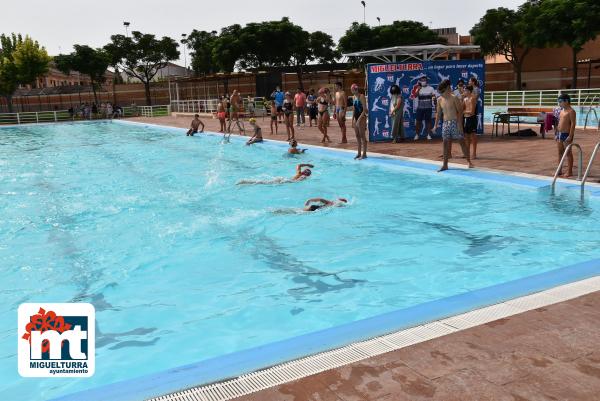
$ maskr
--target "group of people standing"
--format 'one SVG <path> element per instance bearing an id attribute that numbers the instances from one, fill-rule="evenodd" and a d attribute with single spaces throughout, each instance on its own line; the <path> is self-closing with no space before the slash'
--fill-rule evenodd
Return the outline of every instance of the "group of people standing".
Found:
<path id="1" fill-rule="evenodd" d="M 335 82 L 333 94 L 328 87 L 320 88 L 316 93 L 313 88 L 305 92 L 299 87 L 294 93 L 289 91 L 285 92 L 278 86 L 271 94 L 265 106 L 270 115 L 270 127 L 271 135 L 278 134 L 279 124 L 285 124 L 288 141 L 294 141 L 296 137 L 296 128 L 305 127 L 307 116 L 310 128 L 315 124 L 322 135 L 321 143 L 331 143 L 328 131 L 331 120 L 336 120 L 341 132 L 340 144 L 347 144 L 347 117 L 351 111 L 351 126 L 354 131 L 358 145 L 356 159 L 363 159 L 367 157 L 367 123 L 368 107 L 364 91 L 355 84 L 351 85 L 351 95 L 347 94 L 341 82 Z M 439 120 L 443 120 L 442 129 L 442 136 L 444 140 L 443 165 L 441 170 L 447 169 L 448 159 L 452 157 L 452 140 L 457 140 L 466 146 L 465 155 L 471 167 L 471 157 L 476 160 L 477 148 L 477 110 L 480 91 L 476 77 L 471 78 L 467 84 L 460 78 L 453 92 L 449 79 L 442 81 L 436 89 L 429 85 L 427 76 L 423 76 L 412 91 L 410 97 L 414 102 L 416 132 L 414 140 L 418 140 L 423 132 L 427 139 L 432 139 L 433 129 L 437 128 Z M 231 133 L 232 127 L 238 129 L 241 134 L 245 134 L 244 124 L 239 115 L 242 105 L 242 98 L 238 91 L 234 90 L 231 96 L 221 97 L 217 109 L 217 117 L 220 122 L 220 132 Z M 396 84 L 391 86 L 390 91 L 389 115 L 392 124 L 391 135 L 395 143 L 405 141 L 404 117 L 406 109 L 400 87 Z M 256 136 L 256 123 L 254 119 L 252 127 Z M 262 140 L 262 133 L 252 141 Z M 247 104 L 254 104 L 250 97 Z M 456 131 L 450 124 L 456 124 Z"/>
<path id="2" fill-rule="evenodd" d="M 296 127 L 304 126 L 307 114 L 311 128 L 314 121 L 322 135 L 321 143 L 327 143 L 332 142 L 327 131 L 332 118 L 337 121 L 341 131 L 341 144 L 348 144 L 346 119 L 349 110 L 353 111 L 351 125 L 355 132 L 358 145 L 358 152 L 355 159 L 363 159 L 367 157 L 367 149 L 366 124 L 368 111 L 365 93 L 355 83 L 351 87 L 351 96 L 346 95 L 341 82 L 336 82 L 335 87 L 335 92 L 332 96 L 331 90 L 326 87 L 320 88 L 316 94 L 313 88 L 306 93 L 299 88 L 293 96 L 291 92 L 283 92 L 278 86 L 270 97 L 269 107 L 271 116 L 271 134 L 277 134 L 278 126 L 282 121 L 285 123 L 288 140 L 295 140 L 294 115 L 296 116 Z M 329 113 L 333 110 L 333 116 Z"/>

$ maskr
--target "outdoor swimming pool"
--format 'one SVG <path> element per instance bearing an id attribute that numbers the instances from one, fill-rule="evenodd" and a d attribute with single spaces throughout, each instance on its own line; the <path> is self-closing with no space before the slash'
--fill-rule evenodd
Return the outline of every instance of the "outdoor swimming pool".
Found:
<path id="1" fill-rule="evenodd" d="M 12 127 L 0 129 L 0 275 L 0 393 L 3 399 L 14 401 L 44 400 L 119 381 L 129 379 L 268 343 L 594 259 L 600 257 L 600 196 L 587 196 L 582 202 L 577 191 L 562 189 L 552 196 L 546 187 L 525 186 L 464 171 L 436 174 L 433 165 L 387 160 L 352 161 L 353 153 L 331 152 L 313 148 L 300 157 L 287 157 L 284 144 L 265 143 L 246 148 L 239 137 L 224 145 L 218 136 L 185 137 L 182 130 L 119 123 L 101 122 Z M 92 302 L 96 309 L 96 374 L 90 379 L 26 379 L 18 377 L 16 357 L 16 310 L 20 303 L 33 302 Z M 241 178 L 290 177 L 299 162 L 314 163 L 313 176 L 305 182 L 275 186 L 236 186 Z M 312 197 L 348 197 L 350 206 L 311 213 L 278 213 L 279 209 L 290 212 Z"/>

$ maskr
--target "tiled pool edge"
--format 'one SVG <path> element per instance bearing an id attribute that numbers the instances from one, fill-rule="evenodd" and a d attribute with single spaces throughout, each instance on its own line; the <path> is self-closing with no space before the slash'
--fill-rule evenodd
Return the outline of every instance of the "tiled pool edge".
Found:
<path id="1" fill-rule="evenodd" d="M 351 344 L 383 336 L 399 335 L 398 330 L 420 330 L 428 324 L 445 324 L 437 329 L 446 329 L 440 336 L 483 323 L 458 316 L 475 316 L 479 314 L 490 314 L 489 309 L 497 305 L 516 314 L 523 311 L 516 305 L 523 304 L 523 298 L 541 292 L 562 294 L 562 298 L 545 303 L 550 304 L 600 290 L 600 258 L 589 261 L 454 296 L 432 301 L 365 319 L 248 349 L 130 380 L 111 384 L 57 398 L 52 401 L 140 401 L 234 378 L 291 361 L 337 349 L 345 349 Z M 598 286 L 584 286 L 586 291 L 568 291 L 570 287 L 576 286 L 578 281 L 590 279 Z M 543 306 L 544 302 L 536 301 L 535 307 Z M 507 316 L 492 315 L 492 320 Z M 155 398 L 163 401 L 171 398 Z M 366 355 L 356 360 L 370 357 Z M 426 341 L 436 336 L 421 340 Z"/>

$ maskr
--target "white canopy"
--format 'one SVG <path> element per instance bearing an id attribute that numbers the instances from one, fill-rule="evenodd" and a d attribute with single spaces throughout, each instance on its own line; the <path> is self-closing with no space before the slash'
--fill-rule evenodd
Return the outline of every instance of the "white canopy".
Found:
<path id="1" fill-rule="evenodd" d="M 386 48 L 342 54 L 346 57 L 373 57 L 385 62 L 389 62 L 406 61 L 411 59 L 415 59 L 420 61 L 424 61 L 454 53 L 479 52 L 480 47 L 475 45 L 452 45 L 433 44 L 429 45 L 398 46 Z"/>

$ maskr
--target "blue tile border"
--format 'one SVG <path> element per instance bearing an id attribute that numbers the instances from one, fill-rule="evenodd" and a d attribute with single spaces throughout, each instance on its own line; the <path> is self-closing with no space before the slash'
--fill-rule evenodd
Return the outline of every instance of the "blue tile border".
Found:
<path id="1" fill-rule="evenodd" d="M 427 302 L 410 307 L 322 330 L 190 364 L 129 380 L 110 384 L 56 398 L 51 401 L 136 401 L 154 397 L 196 386 L 226 379 L 263 368 L 399 330 L 462 313 L 482 307 L 594 276 L 600 276 L 600 258 L 582 263 L 554 269 L 543 273 L 449 297 Z M 499 172 L 461 169 L 453 169 L 444 174 L 464 176 L 539 189 L 550 185 L 550 179 L 518 176 Z M 360 163 L 368 163 L 408 167 L 428 171 L 437 170 L 438 165 L 424 161 L 408 160 L 382 156 L 374 156 Z M 353 152 L 307 145 L 313 153 L 352 160 Z M 123 124 L 132 124 L 181 132 L 186 129 L 143 123 L 115 120 Z M 265 140 L 271 146 L 287 148 L 287 143 L 280 141 Z M 557 182 L 558 186 L 579 190 L 579 185 Z M 600 187 L 592 187 L 590 194 L 600 196 Z M 242 142 L 246 137 L 232 136 L 230 140 Z M 222 136 L 215 132 L 207 135 Z"/>
<path id="2" fill-rule="evenodd" d="M 270 366 L 374 337 L 447 317 L 572 282 L 600 275 L 600 259 L 593 260 L 504 283 L 433 301 L 322 330 L 190 364 L 134 379 L 107 385 L 53 399 L 52 401 L 138 401 L 229 378 Z"/>

